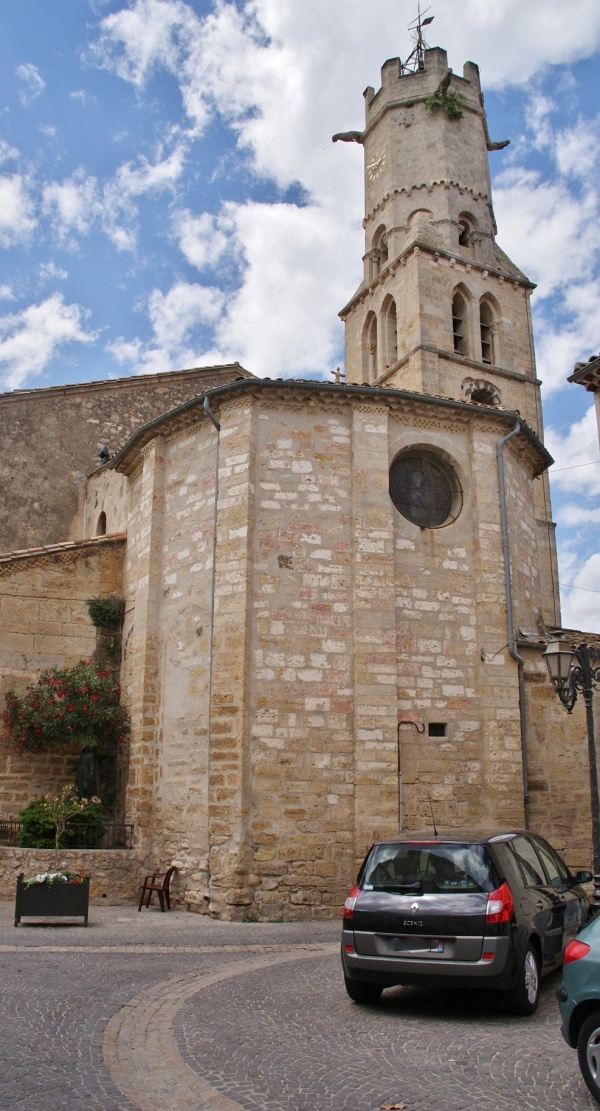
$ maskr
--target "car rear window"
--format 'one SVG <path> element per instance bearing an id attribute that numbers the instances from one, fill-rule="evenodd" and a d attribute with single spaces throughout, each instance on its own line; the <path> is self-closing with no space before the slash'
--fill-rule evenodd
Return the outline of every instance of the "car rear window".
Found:
<path id="1" fill-rule="evenodd" d="M 365 863 L 361 881 L 362 890 L 395 889 L 425 893 L 446 893 L 491 892 L 496 885 L 492 863 L 485 847 L 480 844 L 458 843 L 447 844 L 410 842 L 401 844 L 381 844 L 374 846 Z"/>

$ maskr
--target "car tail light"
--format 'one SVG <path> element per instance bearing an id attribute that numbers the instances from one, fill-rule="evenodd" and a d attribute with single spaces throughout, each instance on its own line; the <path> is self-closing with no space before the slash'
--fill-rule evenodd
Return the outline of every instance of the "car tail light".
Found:
<path id="1" fill-rule="evenodd" d="M 343 916 L 344 921 L 351 920 L 353 917 L 355 903 L 360 891 L 358 884 L 355 884 L 346 900 L 345 900 Z"/>
<path id="2" fill-rule="evenodd" d="M 567 945 L 564 956 L 564 963 L 570 963 L 583 957 L 590 952 L 590 946 L 586 943 L 577 940 L 573 940 Z"/>
<path id="3" fill-rule="evenodd" d="M 514 905 L 512 894 L 508 883 L 505 881 L 500 887 L 489 893 L 488 898 L 486 912 L 486 924 L 508 922 L 511 918 L 513 913 Z"/>

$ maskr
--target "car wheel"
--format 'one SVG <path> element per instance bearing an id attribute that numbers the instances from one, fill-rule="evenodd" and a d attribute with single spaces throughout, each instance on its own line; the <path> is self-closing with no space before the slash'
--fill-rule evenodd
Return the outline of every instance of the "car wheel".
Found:
<path id="1" fill-rule="evenodd" d="M 580 1068 L 584 1080 L 594 1099 L 600 1103 L 600 1010 L 589 1015 L 582 1025 L 577 1042 L 577 1049 Z"/>
<path id="2" fill-rule="evenodd" d="M 379 1000 L 384 986 L 363 981 L 351 980 L 345 977 L 345 984 L 346 990 L 349 996 L 354 1002 L 366 1004 L 374 1004 Z"/>
<path id="3" fill-rule="evenodd" d="M 523 1016 L 532 1015 L 537 1009 L 540 991 L 540 975 L 538 958 L 534 948 L 528 946 L 522 960 L 516 985 L 507 994 L 509 1005 L 515 1014 Z"/>

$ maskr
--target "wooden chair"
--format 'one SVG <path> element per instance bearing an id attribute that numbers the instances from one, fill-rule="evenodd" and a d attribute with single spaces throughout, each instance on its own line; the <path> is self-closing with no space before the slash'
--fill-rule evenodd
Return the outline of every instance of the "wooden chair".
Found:
<path id="1" fill-rule="evenodd" d="M 166 872 L 149 874 L 145 876 L 144 882 L 141 888 L 141 892 L 138 911 L 141 911 L 143 905 L 149 907 L 153 893 L 156 892 L 159 900 L 161 912 L 164 912 L 166 902 L 166 906 L 170 911 L 170 898 L 169 887 L 172 875 L 177 869 L 172 865 Z"/>

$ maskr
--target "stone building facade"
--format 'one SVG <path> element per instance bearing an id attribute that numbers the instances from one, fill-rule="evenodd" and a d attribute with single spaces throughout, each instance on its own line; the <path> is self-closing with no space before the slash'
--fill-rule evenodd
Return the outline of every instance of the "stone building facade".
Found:
<path id="1" fill-rule="evenodd" d="M 341 314 L 346 324 L 346 382 L 258 380 L 231 371 L 167 411 L 142 421 L 105 466 L 91 474 L 72 531 L 85 538 L 74 564 L 97 560 L 81 589 L 103 593 L 98 567 L 109 550 L 125 602 L 121 671 L 132 728 L 120 810 L 135 825 L 139 862 L 178 863 L 180 897 L 188 908 L 228 918 L 328 916 L 337 912 L 371 839 L 396 830 L 437 826 L 527 824 L 549 836 L 573 864 L 589 864 L 590 832 L 585 722 L 579 706 L 568 719 L 547 681 L 542 652 L 549 633 L 560 623 L 553 529 L 529 309 L 531 285 L 496 245 L 487 156 L 489 143 L 476 66 L 468 63 L 461 78 L 449 74 L 443 50 L 432 50 L 421 72 L 406 75 L 396 59 L 383 67 L 381 91 L 368 90 L 365 132 L 365 280 Z M 13 622 L 29 597 L 23 553 L 4 557 L 14 579 Z M 460 120 L 424 103 L 443 84 L 464 97 Z M 21 663 L 20 682 L 40 663 L 14 644 L 2 661 L 5 682 Z M 28 800 L 7 764 L 5 806 Z M 49 568 L 60 556 L 49 549 L 34 557 Z M 100 520 L 114 536 L 97 537 Z"/>
<path id="2" fill-rule="evenodd" d="M 80 539 L 87 475 L 100 465 L 99 452 L 106 446 L 110 455 L 115 455 L 138 427 L 213 385 L 251 375 L 238 364 L 198 369 L 37 389 L 18 390 L 0 395 L 0 551 L 16 550 Z"/>

